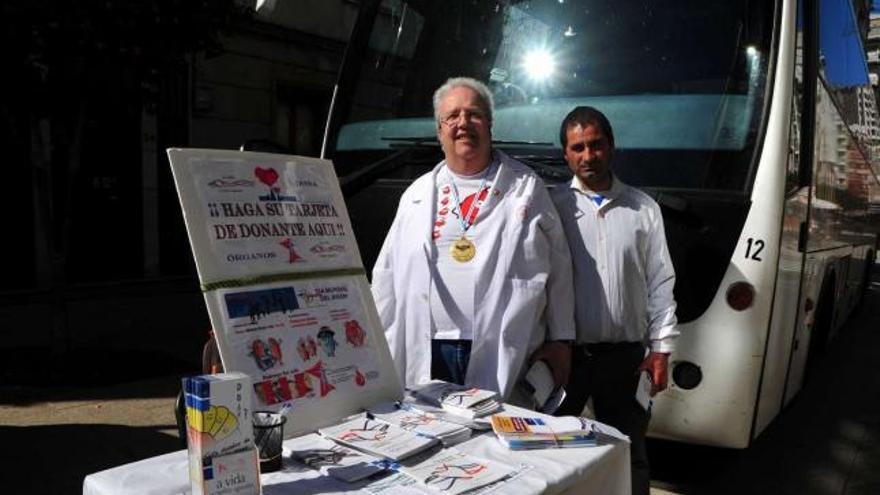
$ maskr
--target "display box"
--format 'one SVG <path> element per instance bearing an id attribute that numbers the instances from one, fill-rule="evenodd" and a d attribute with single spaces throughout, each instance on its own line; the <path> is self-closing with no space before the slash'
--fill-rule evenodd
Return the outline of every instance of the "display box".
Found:
<path id="1" fill-rule="evenodd" d="M 193 494 L 217 495 L 224 494 L 251 495 L 260 493 L 258 459 L 254 441 L 252 417 L 252 381 L 248 375 L 240 372 L 229 372 L 220 374 L 191 377 L 182 379 L 186 409 L 188 450 L 190 473 Z"/>

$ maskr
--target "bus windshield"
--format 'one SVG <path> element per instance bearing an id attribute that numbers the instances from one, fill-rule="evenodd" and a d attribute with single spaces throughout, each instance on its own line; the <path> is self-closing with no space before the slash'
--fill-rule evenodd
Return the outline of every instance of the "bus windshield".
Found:
<path id="1" fill-rule="evenodd" d="M 591 105 L 606 113 L 614 128 L 616 145 L 615 172 L 626 182 L 639 187 L 742 191 L 748 187 L 749 171 L 760 127 L 771 47 L 774 6 L 772 1 L 729 0 L 724 2 L 688 1 L 503 0 L 491 1 L 384 0 L 374 23 L 367 60 L 362 64 L 352 104 L 337 137 L 333 154 L 342 175 L 368 163 L 355 157 L 380 158 L 407 144 L 438 146 L 430 96 L 450 76 L 470 76 L 485 82 L 492 90 L 496 106 L 492 130 L 495 147 L 545 166 L 566 170 L 559 146 L 559 125 L 565 114 L 578 105 Z"/>

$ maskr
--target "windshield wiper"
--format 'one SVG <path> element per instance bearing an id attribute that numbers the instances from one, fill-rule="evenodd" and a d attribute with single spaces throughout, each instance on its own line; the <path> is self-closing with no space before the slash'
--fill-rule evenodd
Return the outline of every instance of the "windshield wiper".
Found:
<path id="1" fill-rule="evenodd" d="M 551 147 L 555 144 L 548 142 L 526 141 L 515 141 L 497 140 L 493 140 L 492 143 L 495 146 L 530 146 Z"/>
<path id="2" fill-rule="evenodd" d="M 440 144 L 436 136 L 428 137 L 421 136 L 417 137 L 389 136 L 384 136 L 380 138 L 383 141 L 389 141 L 395 144 L 389 145 L 393 148 L 398 148 L 406 146 L 413 147 L 427 146 L 430 147 L 435 148 L 440 145 Z"/>
<path id="3" fill-rule="evenodd" d="M 439 144 L 432 146 L 425 146 L 415 145 L 407 146 L 397 150 L 393 153 L 378 160 L 370 163 L 349 174 L 339 178 L 340 187 L 344 196 L 349 196 L 359 191 L 378 179 L 381 176 L 386 174 L 403 165 L 411 162 L 415 160 L 417 155 L 428 150 L 434 153 Z"/>
<path id="4" fill-rule="evenodd" d="M 573 174 L 567 165 L 566 166 L 552 165 L 546 162 L 559 163 L 560 159 L 555 157 L 537 156 L 515 155 L 514 158 L 523 163 L 529 166 L 543 179 L 557 183 L 571 181 Z"/>
<path id="5" fill-rule="evenodd" d="M 422 146 L 427 145 L 434 146 L 438 146 L 439 142 L 436 136 L 427 137 L 423 136 L 412 137 L 402 136 L 386 136 L 379 138 L 383 141 L 388 141 L 415 146 Z M 529 146 L 552 147 L 553 143 L 548 142 L 528 141 L 496 140 L 492 140 L 492 145 L 497 147 L 508 146 Z"/>

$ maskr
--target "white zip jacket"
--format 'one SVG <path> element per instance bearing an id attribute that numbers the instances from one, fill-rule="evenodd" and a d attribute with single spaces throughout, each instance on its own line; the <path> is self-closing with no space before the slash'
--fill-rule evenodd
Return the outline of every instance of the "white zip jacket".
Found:
<path id="1" fill-rule="evenodd" d="M 472 350 L 465 381 L 467 385 L 496 391 L 508 400 L 517 381 L 525 371 L 528 357 L 546 341 L 575 339 L 571 257 L 560 220 L 543 182 L 528 167 L 497 151 L 500 167 L 492 191 L 476 226 L 481 230 L 481 243 L 476 249 L 485 252 L 482 262 L 475 266 L 474 317 Z M 396 368 L 406 388 L 429 381 L 431 365 L 431 318 L 429 306 L 431 283 L 438 254 L 432 238 L 436 199 L 435 175 L 444 167 L 442 161 L 433 171 L 417 179 L 402 195 L 397 212 L 373 270 L 372 291 Z"/>

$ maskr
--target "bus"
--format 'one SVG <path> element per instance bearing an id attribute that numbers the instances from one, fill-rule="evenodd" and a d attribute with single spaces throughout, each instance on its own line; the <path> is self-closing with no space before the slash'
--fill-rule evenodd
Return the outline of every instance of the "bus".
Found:
<path id="1" fill-rule="evenodd" d="M 617 151 L 612 169 L 620 179 L 649 193 L 662 207 L 669 247 L 677 275 L 675 294 L 681 336 L 670 359 L 670 388 L 655 399 L 650 436 L 689 443 L 746 449 L 800 391 L 822 353 L 866 289 L 877 248 L 880 206 L 878 114 L 875 95 L 868 78 L 863 37 L 868 2 L 859 2 L 859 16 L 850 0 L 605 1 L 587 0 L 362 0 L 333 94 L 322 154 L 334 160 L 367 269 L 371 268 L 404 188 L 442 159 L 430 102 L 433 90 L 450 76 L 470 76 L 484 81 L 493 92 L 496 107 L 492 131 L 494 146 L 532 167 L 551 188 L 572 180 L 557 140 L 560 121 L 576 105 L 591 105 L 605 112 L 615 129 Z"/>

